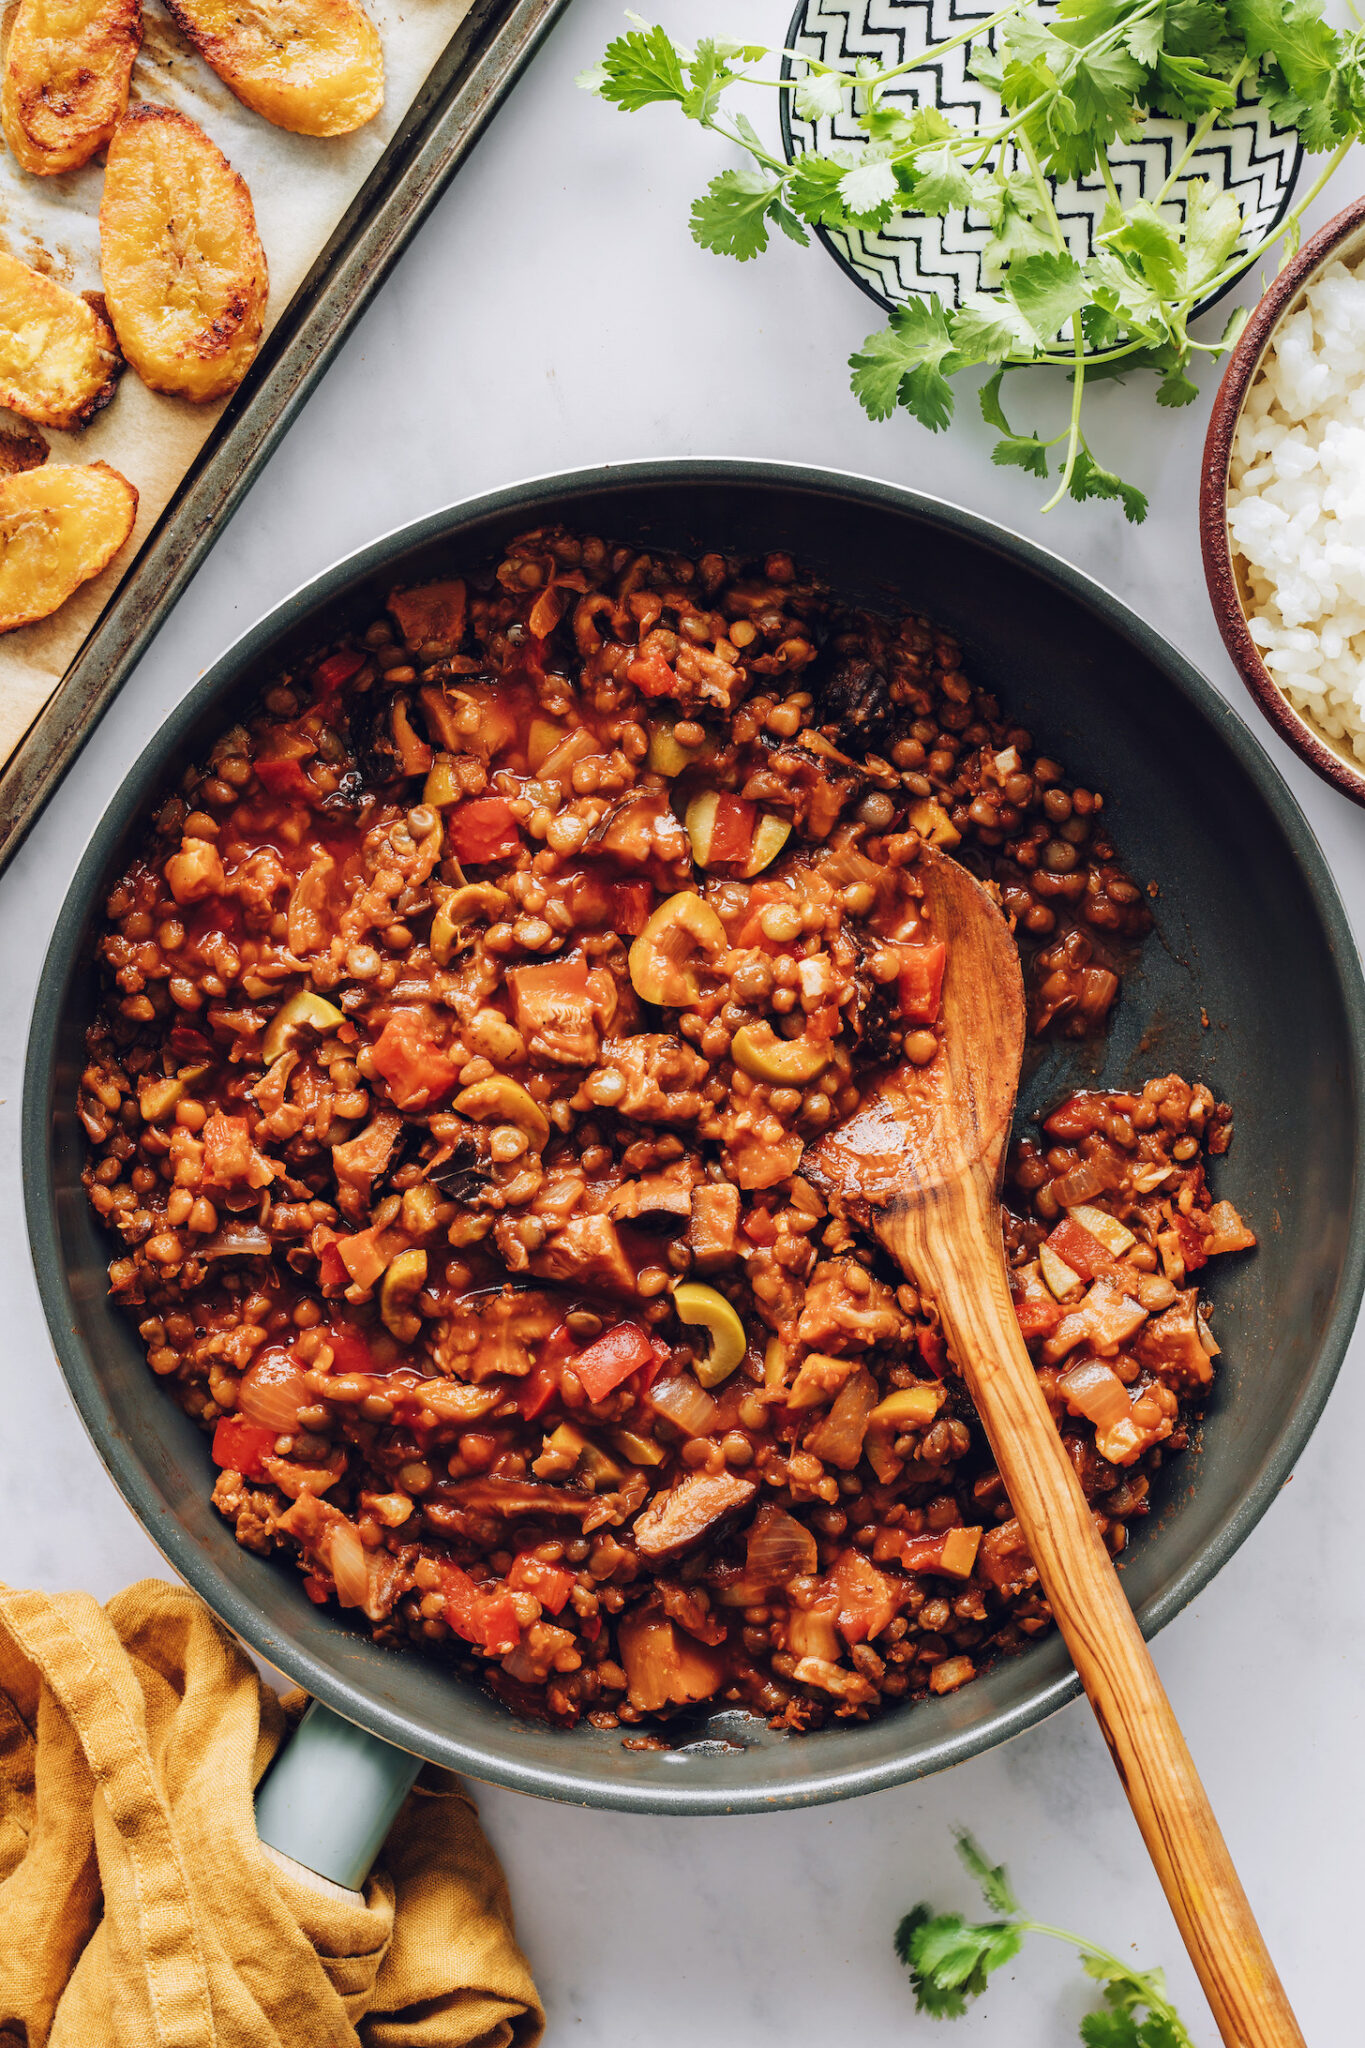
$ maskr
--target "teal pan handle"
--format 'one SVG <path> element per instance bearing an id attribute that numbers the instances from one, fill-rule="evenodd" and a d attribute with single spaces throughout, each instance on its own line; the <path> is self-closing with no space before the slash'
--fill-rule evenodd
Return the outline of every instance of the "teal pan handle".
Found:
<path id="1" fill-rule="evenodd" d="M 256 1826 L 263 1842 L 307 1869 L 345 1888 L 359 1891 L 422 1764 L 420 1759 L 374 1736 L 315 1701 L 307 1709 L 293 1737 L 279 1753 L 256 1794 Z"/>

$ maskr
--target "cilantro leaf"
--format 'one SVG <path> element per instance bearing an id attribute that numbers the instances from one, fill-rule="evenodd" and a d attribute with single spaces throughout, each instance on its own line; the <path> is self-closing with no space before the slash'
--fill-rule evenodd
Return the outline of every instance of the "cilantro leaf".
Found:
<path id="1" fill-rule="evenodd" d="M 1045 444 L 1035 435 L 1030 437 L 1014 436 L 1004 437 L 994 444 L 991 459 L 993 464 L 1000 466 L 1016 466 L 1044 480 L 1049 475 L 1048 452 Z"/>
<path id="2" fill-rule="evenodd" d="M 1291 91 L 1277 72 L 1273 70 L 1262 82 L 1260 95 L 1261 103 L 1277 126 L 1296 129 L 1305 148 L 1312 155 L 1332 149 L 1339 139 L 1335 114 L 1326 101 L 1305 100 Z"/>
<path id="3" fill-rule="evenodd" d="M 889 215 L 898 190 L 895 168 L 886 157 L 873 157 L 870 150 L 851 168 L 843 173 L 838 190 L 850 214 L 883 222 Z"/>
<path id="4" fill-rule="evenodd" d="M 695 201 L 691 210 L 691 233 L 700 246 L 745 261 L 765 251 L 768 241 L 766 222 L 771 208 L 780 198 L 781 182 L 765 173 L 747 169 L 729 169 L 712 180 L 705 196 Z"/>
<path id="5" fill-rule="evenodd" d="M 1001 392 L 1005 370 L 1002 366 L 981 386 L 979 393 L 979 404 L 982 415 L 987 424 L 995 427 L 1007 437 L 1013 437 L 1013 430 L 1003 412 Z"/>
<path id="6" fill-rule="evenodd" d="M 809 70 L 797 86 L 794 95 L 796 111 L 803 118 L 811 121 L 838 116 L 842 108 L 844 90 L 851 81 L 845 81 L 839 73 Z"/>
<path id="7" fill-rule="evenodd" d="M 840 193 L 840 184 L 850 165 L 834 157 L 810 152 L 798 156 L 788 178 L 787 198 L 799 217 L 812 225 L 841 226 L 847 222 L 848 211 Z"/>
<path id="8" fill-rule="evenodd" d="M 1079 311 L 1089 295 L 1081 267 L 1070 255 L 1046 250 L 1010 266 L 1005 289 L 1040 341 L 1046 344 Z"/>
<path id="9" fill-rule="evenodd" d="M 936 295 L 928 299 L 917 298 L 893 309 L 888 326 L 866 337 L 861 350 L 849 359 L 853 391 L 873 419 L 888 419 L 901 404 L 934 433 L 947 426 L 954 409 L 953 393 L 940 367 L 952 353 L 953 345 L 945 310 Z"/>
<path id="10" fill-rule="evenodd" d="M 1250 309 L 1244 306 L 1239 306 L 1232 309 L 1219 340 L 1218 353 L 1230 351 L 1236 344 L 1250 316 Z"/>
<path id="11" fill-rule="evenodd" d="M 942 215 L 954 208 L 965 206 L 973 199 L 974 181 L 967 167 L 953 155 L 950 145 L 946 143 L 939 147 L 923 150 L 915 160 L 913 181 L 910 190 L 911 202 L 917 210 L 927 215 Z"/>
<path id="12" fill-rule="evenodd" d="M 1167 408 L 1179 408 L 1194 402 L 1199 396 L 1198 386 L 1191 380 L 1183 366 L 1174 364 L 1166 373 L 1158 387 L 1156 398 L 1158 405 Z"/>
<path id="13" fill-rule="evenodd" d="M 1292 91 L 1308 100 L 1321 95 L 1342 57 L 1340 39 L 1323 18 L 1322 10 L 1315 0 L 1228 0 L 1227 10 L 1230 26 L 1244 39 L 1248 54 L 1254 58 L 1270 57 L 1279 68 Z"/>
<path id="14" fill-rule="evenodd" d="M 1109 249 L 1135 258 L 1134 268 L 1155 294 L 1169 299 L 1178 296 L 1184 268 L 1180 236 L 1175 227 L 1148 202 L 1140 200 L 1128 210 L 1122 226 L 1106 237 Z"/>
<path id="15" fill-rule="evenodd" d="M 1138 64 L 1149 70 L 1157 65 L 1163 49 L 1165 24 L 1162 12 L 1158 11 L 1145 17 L 1140 17 L 1126 27 L 1123 39 L 1123 47 Z"/>
<path id="16" fill-rule="evenodd" d="M 986 209 L 993 231 L 983 250 L 982 263 L 984 280 L 994 283 L 1007 265 L 1052 248 L 1049 236 L 1033 219 L 1041 203 L 1031 177 L 1015 175 L 1002 186 L 997 185 L 994 200 Z"/>
<path id="17" fill-rule="evenodd" d="M 1068 486 L 1069 495 L 1080 503 L 1092 498 L 1117 500 L 1122 503 L 1126 519 L 1131 523 L 1142 523 L 1147 515 L 1148 502 L 1144 494 L 1136 487 L 1125 483 L 1114 473 L 1105 469 L 1095 462 L 1088 449 L 1083 444 L 1077 454 Z"/>
<path id="18" fill-rule="evenodd" d="M 1236 93 L 1229 81 L 1215 74 L 1200 57 L 1175 55 L 1167 51 L 1162 53 L 1155 68 L 1155 77 L 1145 93 L 1145 103 L 1154 111 L 1173 119 L 1196 120 L 1209 110 L 1233 107 L 1236 102 Z"/>
<path id="19" fill-rule="evenodd" d="M 1088 338 L 1097 348 L 1109 345 L 1123 333 L 1156 344 L 1165 339 L 1170 330 L 1164 299 L 1138 274 L 1135 264 L 1126 261 L 1117 253 L 1105 251 L 1090 260 L 1085 269 L 1094 295 L 1093 303 L 1083 311 L 1083 320 Z M 1107 330 L 1102 323 L 1107 314 L 1113 324 Z"/>
<path id="20" fill-rule="evenodd" d="M 1086 2015 L 1080 2022 L 1080 2034 L 1086 2048 L 1144 2048 L 1137 2023 L 1131 2014 L 1100 2010 Z"/>
<path id="21" fill-rule="evenodd" d="M 1143 2023 L 1140 2032 L 1141 2048 L 1194 2048 L 1191 2039 L 1175 2013 L 1151 2013 Z"/>
<path id="22" fill-rule="evenodd" d="M 1143 82 L 1141 66 L 1123 49 L 1108 49 L 1077 59 L 1068 79 L 1068 95 L 1078 124 L 1108 140 L 1120 133 L 1130 122 L 1134 95 Z"/>
<path id="23" fill-rule="evenodd" d="M 1235 250 L 1243 228 L 1241 211 L 1234 193 L 1226 188 L 1216 192 L 1208 181 L 1191 179 L 1186 190 L 1184 296 L 1195 296 L 1204 285 L 1218 276 Z"/>
<path id="24" fill-rule="evenodd" d="M 922 1903 L 903 1916 L 893 1934 L 893 1946 L 898 1959 L 908 1969 L 911 1963 L 911 1943 L 916 1932 L 932 1918 L 931 1908 Z"/>
<path id="25" fill-rule="evenodd" d="M 1012 1920 L 973 1926 L 954 1913 L 931 1917 L 923 1906 L 903 1922 L 897 1936 L 897 1950 L 909 1968 L 918 2010 L 936 2017 L 959 2017 L 966 2011 L 966 1999 L 984 1992 L 990 1973 L 1012 1959 L 1022 1946 L 1022 1932 Z"/>
<path id="26" fill-rule="evenodd" d="M 1146 201 L 1130 207 L 1121 226 L 1106 234 L 1108 250 L 1129 259 L 1129 276 L 1136 274 L 1154 299 L 1180 302 L 1193 299 L 1220 274 L 1236 246 L 1244 225 L 1234 193 L 1225 189 L 1210 196 L 1210 186 L 1203 180 L 1191 180 L 1187 186 L 1184 232 Z M 1119 298 L 1126 295 L 1112 268 L 1103 273 L 1103 280 Z M 1132 306 L 1136 317 L 1142 319 L 1135 297 Z M 1091 268 L 1092 280 L 1097 278 L 1097 268 Z"/>
<path id="27" fill-rule="evenodd" d="M 684 105 L 689 93 L 682 55 L 660 25 L 629 32 L 609 44 L 602 61 L 601 96 L 625 111 L 636 111 L 653 102 L 676 102 Z"/>
<path id="28" fill-rule="evenodd" d="M 769 217 L 789 239 L 804 247 L 809 246 L 810 238 L 796 215 L 778 199 L 774 199 L 769 209 Z"/>
<path id="29" fill-rule="evenodd" d="M 990 1865 L 982 1849 L 968 1830 L 960 1828 L 955 1831 L 955 1843 L 960 1860 L 979 1885 L 987 1905 L 1001 1915 L 1015 1915 L 1020 1909 L 1009 1883 L 1004 1865 Z"/>
<path id="30" fill-rule="evenodd" d="M 1037 338 L 1030 325 L 1006 294 L 969 295 L 952 319 L 951 324 L 955 355 L 963 365 L 978 362 L 998 362 L 1007 357 L 1033 358 L 1037 353 Z"/>
<path id="31" fill-rule="evenodd" d="M 746 147 L 761 159 L 763 148 L 762 139 L 746 116 L 737 112 L 734 116 L 735 129 Z"/>
<path id="32" fill-rule="evenodd" d="M 735 75 L 719 51 L 715 42 L 708 39 L 700 42 L 687 70 L 690 88 L 682 103 L 684 112 L 690 118 L 706 123 L 711 120 L 725 87 L 733 81 Z"/>
<path id="33" fill-rule="evenodd" d="M 980 44 L 973 43 L 970 47 L 968 66 L 969 75 L 982 85 L 1004 98 L 1004 66 L 1002 58 L 983 40 Z"/>
<path id="34" fill-rule="evenodd" d="M 864 108 L 858 122 L 871 139 L 888 141 L 899 147 L 911 147 L 952 138 L 961 132 L 932 104 L 903 111 L 883 100 Z"/>

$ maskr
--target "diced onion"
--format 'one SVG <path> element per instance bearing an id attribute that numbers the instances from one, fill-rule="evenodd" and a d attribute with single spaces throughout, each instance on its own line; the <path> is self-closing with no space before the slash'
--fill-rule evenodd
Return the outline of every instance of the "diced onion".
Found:
<path id="1" fill-rule="evenodd" d="M 369 1577 L 366 1553 L 358 1530 L 350 1521 L 343 1519 L 332 1524 L 327 1537 L 327 1562 L 334 1581 L 338 1600 L 342 1606 L 364 1607 L 369 1591 Z"/>
<path id="2" fill-rule="evenodd" d="M 1103 1167 L 1096 1161 L 1087 1159 L 1063 1177 L 1052 1182 L 1050 1191 L 1060 1205 L 1069 1209 L 1090 1202 L 1095 1195 L 1104 1191 L 1111 1183 Z"/>
<path id="3" fill-rule="evenodd" d="M 650 1390 L 650 1399 L 654 1408 L 689 1436 L 695 1437 L 707 1434 L 713 1426 L 718 1409 L 717 1404 L 700 1386 L 690 1373 L 684 1373 L 675 1378 L 657 1383 Z"/>
<path id="4" fill-rule="evenodd" d="M 796 1575 L 815 1573 L 818 1567 L 817 1547 L 813 1534 L 781 1508 L 769 1504 L 761 1509 L 749 1534 L 745 1572 L 748 1579 L 767 1588 L 784 1586 Z"/>
<path id="5" fill-rule="evenodd" d="M 197 1248 L 199 1256 L 208 1259 L 237 1256 L 262 1256 L 270 1254 L 272 1247 L 271 1240 L 264 1229 L 254 1224 L 232 1223 L 224 1226 Z"/>
<path id="6" fill-rule="evenodd" d="M 249 1421 L 282 1434 L 294 1433 L 298 1425 L 298 1411 L 312 1400 L 303 1374 L 288 1353 L 272 1348 L 254 1362 L 244 1377 L 238 1395 L 239 1412 Z"/>
<path id="7" fill-rule="evenodd" d="M 1124 1385 L 1110 1366 L 1099 1360 L 1089 1360 L 1073 1368 L 1061 1376 L 1058 1386 L 1071 1406 L 1102 1430 L 1108 1430 L 1131 1415 L 1131 1403 Z"/>

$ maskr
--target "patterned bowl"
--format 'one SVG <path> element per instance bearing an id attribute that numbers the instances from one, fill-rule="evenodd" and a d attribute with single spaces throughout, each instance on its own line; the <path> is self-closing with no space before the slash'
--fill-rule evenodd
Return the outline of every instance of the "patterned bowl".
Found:
<path id="1" fill-rule="evenodd" d="M 962 210 L 943 217 L 895 216 L 882 230 L 815 229 L 824 246 L 856 284 L 887 310 L 917 294 L 935 293 L 952 308 L 970 294 L 990 289 L 981 258 L 991 232 L 983 214 Z M 866 56 L 893 67 L 994 12 L 989 0 L 799 0 L 787 36 L 787 50 L 847 67 Z M 1242 207 L 1247 241 L 1274 231 L 1288 207 L 1303 153 L 1296 131 L 1277 127 L 1258 101 L 1244 93 L 1238 106 L 1211 132 L 1187 165 L 1182 180 L 1198 178 L 1235 193 Z M 964 112 L 983 125 L 1002 116 L 999 98 L 968 75 L 969 45 L 961 45 L 931 70 L 911 72 L 888 88 L 887 99 L 901 101 L 906 111 L 931 103 L 951 118 Z M 1157 195 L 1191 139 L 1191 124 L 1152 116 L 1136 141 L 1115 146 L 1109 157 L 1124 208 Z M 1071 255 L 1082 262 L 1095 253 L 1095 236 L 1108 202 L 1099 172 L 1051 189 Z M 796 114 L 790 93 L 781 94 L 783 143 L 789 161 L 810 150 L 865 141 L 846 111 L 812 121 Z M 1195 310 L 1205 311 L 1224 295 L 1220 290 Z M 783 76 L 796 75 L 790 56 L 783 63 Z"/>

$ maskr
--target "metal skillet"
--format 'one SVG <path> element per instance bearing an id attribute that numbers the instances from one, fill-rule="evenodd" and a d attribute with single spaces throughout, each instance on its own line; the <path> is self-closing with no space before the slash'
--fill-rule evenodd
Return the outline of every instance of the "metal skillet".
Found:
<path id="1" fill-rule="evenodd" d="M 512 534 L 549 519 L 658 546 L 755 552 L 784 546 L 836 589 L 875 607 L 921 609 L 962 640 L 967 667 L 1112 804 L 1115 834 L 1133 873 L 1159 882 L 1158 933 L 1125 991 L 1099 1074 L 1074 1047 L 1053 1047 L 1026 1083 L 1021 1116 L 1081 1085 L 1122 1086 L 1171 1067 L 1198 1074 L 1240 1111 L 1236 1143 L 1221 1167 L 1220 1190 L 1254 1218 L 1262 1248 L 1214 1286 L 1224 1356 L 1201 1453 L 1172 1462 L 1123 1572 L 1123 1588 L 1149 1635 L 1208 1583 L 1270 1504 L 1309 1435 L 1343 1355 L 1365 1283 L 1363 1193 L 1355 1168 L 1365 1067 L 1365 992 L 1341 904 L 1307 825 L 1241 720 L 1180 656 L 1120 603 L 1048 554 L 961 510 L 886 484 L 790 466 L 727 460 L 642 463 L 526 483 L 432 515 L 327 571 L 246 634 L 185 697 L 112 798 L 76 873 L 43 969 L 29 1046 L 23 1137 L 28 1226 L 49 1327 L 73 1398 L 117 1485 L 174 1567 L 253 1648 L 358 1728 L 469 1774 L 545 1796 L 630 1811 L 761 1812 L 879 1789 L 958 1762 L 1037 1722 L 1079 1691 L 1064 1644 L 1049 1636 L 946 1697 L 794 1741 L 727 1711 L 681 1731 L 672 1752 L 626 1751 L 608 1731 L 546 1729 L 518 1719 L 435 1661 L 387 1652 L 305 1596 L 295 1574 L 241 1550 L 212 1506 L 206 1440 L 150 1378 L 136 1334 L 106 1296 L 107 1247 L 78 1183 L 84 1148 L 72 1109 L 95 992 L 89 940 L 105 896 L 158 793 L 281 668 L 350 621 L 369 623 L 394 581 L 419 581 L 488 555 Z"/>

